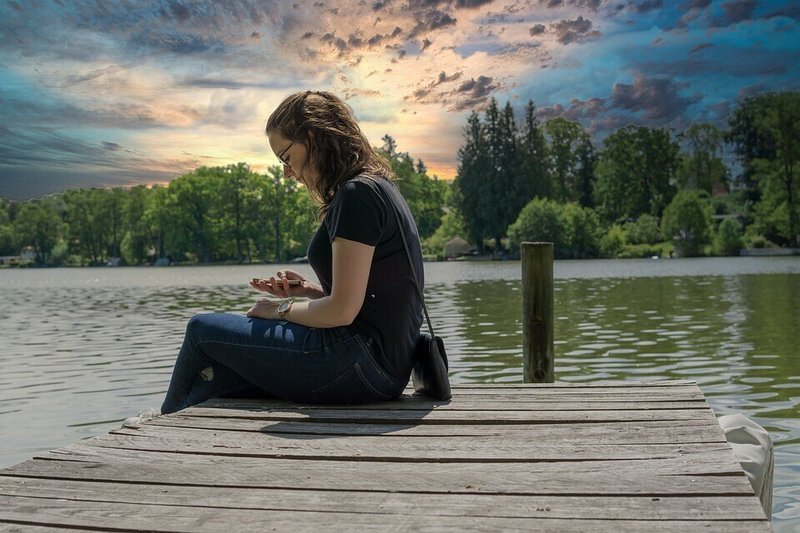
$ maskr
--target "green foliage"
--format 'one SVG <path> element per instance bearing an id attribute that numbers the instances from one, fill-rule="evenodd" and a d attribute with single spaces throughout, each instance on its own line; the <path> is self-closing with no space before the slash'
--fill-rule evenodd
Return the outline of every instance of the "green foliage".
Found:
<path id="1" fill-rule="evenodd" d="M 10 225 L 0 225 L 0 256 L 8 256 L 15 255 L 18 251 L 14 241 L 14 234 Z"/>
<path id="2" fill-rule="evenodd" d="M 704 123 L 698 123 L 692 125 L 684 132 L 678 136 L 686 146 L 686 152 L 681 157 L 680 166 L 677 173 L 678 186 L 682 189 L 698 189 L 711 194 L 714 186 L 718 184 L 725 185 L 727 180 L 727 170 L 723 161 L 719 156 L 723 139 L 723 133 L 712 124 Z"/>
<path id="3" fill-rule="evenodd" d="M 444 250 L 446 243 L 456 237 L 465 238 L 466 234 L 463 221 L 457 212 L 450 210 L 442 217 L 442 221 L 440 225 L 432 235 L 422 241 L 422 247 L 425 255 L 432 255 L 442 260 L 445 255 Z"/>
<path id="4" fill-rule="evenodd" d="M 665 236 L 671 239 L 678 254 L 682 256 L 697 256 L 702 254 L 704 246 L 710 242 L 711 211 L 707 196 L 696 190 L 685 190 L 679 192 L 665 210 L 662 220 L 662 231 Z"/>
<path id="5" fill-rule="evenodd" d="M 579 123 L 560 118 L 555 118 L 546 122 L 544 129 L 546 136 L 549 141 L 547 152 L 549 156 L 549 168 L 553 190 L 551 198 L 563 203 L 572 202 L 578 202 L 584 206 L 592 206 L 595 155 L 591 140 L 588 134 Z"/>
<path id="6" fill-rule="evenodd" d="M 671 139 L 668 130 L 629 126 L 618 130 L 606 139 L 596 170 L 596 179 L 595 200 L 599 213 L 604 221 L 611 223 L 628 219 L 636 219 L 645 213 L 660 217 L 665 207 L 669 204 L 675 191 L 673 185 L 679 162 L 679 145 Z"/>
<path id="7" fill-rule="evenodd" d="M 749 200 L 756 204 L 754 210 L 757 224 L 767 237 L 781 243 L 797 247 L 800 230 L 800 179 L 797 174 L 797 166 L 800 159 L 800 91 L 763 94 L 742 100 L 730 118 L 728 138 L 733 144 L 744 170 L 740 185 L 746 190 Z"/>
<path id="8" fill-rule="evenodd" d="M 561 214 L 560 205 L 554 201 L 547 199 L 536 198 L 523 208 L 517 219 L 508 229 L 511 249 L 519 249 L 522 242 L 552 242 L 554 246 L 554 252 L 557 256 L 565 247 L 565 230 Z"/>
<path id="9" fill-rule="evenodd" d="M 385 146 L 377 151 L 386 158 L 397 178 L 397 184 L 413 215 L 422 239 L 426 238 L 432 235 L 442 222 L 444 201 L 447 185 L 439 180 L 428 176 L 424 163 L 420 160 L 415 164 L 408 152 L 397 153 L 397 144 L 391 136 L 387 135 L 383 138 Z"/>
<path id="10" fill-rule="evenodd" d="M 618 224 L 613 224 L 601 238 L 599 244 L 601 256 L 611 258 L 618 257 L 626 244 L 626 237 L 625 232 L 622 226 Z"/>
<path id="11" fill-rule="evenodd" d="M 62 232 L 63 224 L 58 209 L 58 203 L 53 197 L 24 203 L 21 207 L 13 223 L 13 229 L 17 243 L 20 249 L 26 246 L 32 246 L 35 253 L 35 261 L 37 265 L 50 265 L 50 255 Z"/>
<path id="12" fill-rule="evenodd" d="M 602 233 L 599 217 L 593 209 L 579 206 L 576 202 L 563 205 L 561 213 L 566 239 L 563 252 L 563 257 L 580 258 L 590 258 L 598 256 L 600 247 L 599 243 Z"/>
<path id="13" fill-rule="evenodd" d="M 714 237 L 713 244 L 713 250 L 716 255 L 733 256 L 739 255 L 740 250 L 744 247 L 744 245 L 739 224 L 734 218 L 726 218 L 721 223 Z"/>
<path id="14" fill-rule="evenodd" d="M 508 227 L 509 245 L 513 250 L 518 250 L 522 242 L 534 242 L 538 241 L 553 242 L 555 256 L 559 258 L 577 258 L 594 257 L 598 255 L 601 232 L 599 220 L 594 211 L 574 203 L 563 204 L 547 199 L 536 198 L 523 208 L 515 222 Z"/>
<path id="15" fill-rule="evenodd" d="M 624 229 L 627 242 L 634 244 L 654 244 L 662 241 L 663 239 L 659 226 L 659 219 L 655 216 L 647 214 L 642 214 L 635 222 L 625 222 Z"/>
<path id="16" fill-rule="evenodd" d="M 615 257 L 621 259 L 643 258 L 664 257 L 670 256 L 670 252 L 674 250 L 674 246 L 670 243 L 647 244 L 628 244 L 622 247 L 622 248 Z"/>

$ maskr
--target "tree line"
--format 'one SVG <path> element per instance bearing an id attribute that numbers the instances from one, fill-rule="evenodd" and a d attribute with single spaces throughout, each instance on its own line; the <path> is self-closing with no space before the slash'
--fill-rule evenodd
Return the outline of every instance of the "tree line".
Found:
<path id="1" fill-rule="evenodd" d="M 501 108 L 493 98 L 482 116 L 475 112 L 469 116 L 458 156 L 458 170 L 453 193 L 454 210 L 460 215 L 461 229 L 480 250 L 516 250 L 522 240 L 553 240 L 558 257 L 612 257 L 657 255 L 674 251 L 681 255 L 731 254 L 746 246 L 796 246 L 800 232 L 797 163 L 800 158 L 800 92 L 786 92 L 757 95 L 740 101 L 729 117 L 727 131 L 706 123 L 696 123 L 679 133 L 663 128 L 628 126 L 615 130 L 597 147 L 581 124 L 558 117 L 540 123 L 534 102 L 527 103 L 519 120 L 510 103 Z M 726 147 L 735 156 L 734 165 L 724 159 Z"/>
<path id="2" fill-rule="evenodd" d="M 800 155 L 800 92 L 760 94 L 740 101 L 729 117 L 726 131 L 701 122 L 681 132 L 631 125 L 614 131 L 597 147 L 581 124 L 560 117 L 539 122 L 533 101 L 518 113 L 508 102 L 502 108 L 493 98 L 482 116 L 474 111 L 466 121 L 455 181 L 449 183 L 428 175 L 424 162 L 398 150 L 396 141 L 387 134 L 378 150 L 390 163 L 419 228 L 426 254 L 443 258 L 445 243 L 458 236 L 467 239 L 481 252 L 513 256 L 522 240 L 547 240 L 555 243 L 557 257 L 638 257 L 676 253 L 680 255 L 735 254 L 743 247 L 796 246 L 800 229 L 797 164 Z M 0 256 L 14 256 L 27 249 L 37 265 L 100 265 L 115 261 L 133 265 L 153 263 L 282 262 L 303 256 L 317 223 L 314 204 L 296 181 L 283 179 L 282 167 L 274 166 L 262 174 L 243 163 L 221 167 L 202 167 L 163 186 L 103 189 L 77 189 L 25 203 L 0 199 Z M 724 158 L 726 148 L 735 156 L 735 166 Z"/>
<path id="3" fill-rule="evenodd" d="M 315 205 L 294 179 L 284 179 L 282 167 L 273 165 L 263 174 L 255 172 L 245 163 L 221 167 L 203 167 L 173 180 L 166 186 L 74 189 L 33 201 L 16 202 L 0 199 L 0 256 L 16 256 L 25 248 L 32 256 L 30 264 L 41 265 L 89 266 L 116 263 L 131 265 L 161 263 L 282 262 L 305 256 L 308 243 L 317 225 Z M 414 162 L 407 152 L 397 152 L 395 140 L 386 135 L 381 153 L 390 161 L 423 235 L 428 236 L 438 227 L 446 184 L 429 177 L 422 161 Z"/>

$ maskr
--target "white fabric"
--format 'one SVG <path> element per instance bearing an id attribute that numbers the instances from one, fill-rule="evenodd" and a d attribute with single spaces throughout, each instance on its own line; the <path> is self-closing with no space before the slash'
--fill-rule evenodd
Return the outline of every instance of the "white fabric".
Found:
<path id="1" fill-rule="evenodd" d="M 767 517 L 771 520 L 774 460 L 773 444 L 768 432 L 758 424 L 741 414 L 732 414 L 719 417 L 718 421 L 725 434 L 755 493 L 759 499 Z"/>

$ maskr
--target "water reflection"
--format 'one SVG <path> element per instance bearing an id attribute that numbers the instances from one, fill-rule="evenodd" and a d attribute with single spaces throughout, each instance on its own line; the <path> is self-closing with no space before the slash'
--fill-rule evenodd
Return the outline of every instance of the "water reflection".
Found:
<path id="1" fill-rule="evenodd" d="M 556 263 L 556 379 L 563 381 L 693 379 L 701 385 L 717 415 L 740 412 L 752 417 L 769 430 L 776 445 L 774 530 L 787 532 L 800 524 L 800 371 L 797 334 L 800 329 L 800 261 L 780 261 L 568 262 Z M 200 311 L 244 312 L 257 296 L 245 286 L 246 280 L 265 274 L 264 267 L 214 267 L 191 269 L 90 269 L 0 272 L 0 425 L 0 466 L 15 464 L 38 452 L 69 444 L 85 436 L 104 433 L 141 408 L 160 405 L 187 320 Z M 427 298 L 434 325 L 447 343 L 453 382 L 518 382 L 522 380 L 521 337 L 521 287 L 518 264 L 426 264 Z"/>

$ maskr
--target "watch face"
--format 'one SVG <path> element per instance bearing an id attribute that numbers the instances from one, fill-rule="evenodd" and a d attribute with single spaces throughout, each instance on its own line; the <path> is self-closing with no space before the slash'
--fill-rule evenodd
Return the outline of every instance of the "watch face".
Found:
<path id="1" fill-rule="evenodd" d="M 284 301 L 286 302 L 281 303 L 278 309 L 278 314 L 282 314 L 288 311 L 291 306 L 291 302 L 287 301 Z"/>

